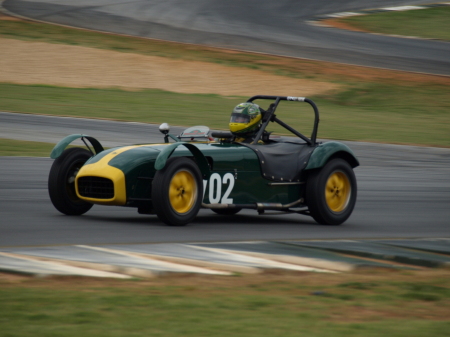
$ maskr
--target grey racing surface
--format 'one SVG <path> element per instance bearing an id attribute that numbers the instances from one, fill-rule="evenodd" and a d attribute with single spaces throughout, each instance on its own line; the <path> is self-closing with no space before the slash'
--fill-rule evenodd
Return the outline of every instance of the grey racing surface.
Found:
<path id="1" fill-rule="evenodd" d="M 338 1 L 326 0 L 307 1 L 303 0 L 227 0 L 193 0 L 189 1 L 167 0 L 80 0 L 75 2 L 67 0 L 5 0 L 2 6 L 11 12 L 30 18 L 42 21 L 96 30 L 171 41 L 304 58 L 358 65 L 427 73 L 450 76 L 450 42 L 394 37 L 355 32 L 312 25 L 310 21 L 321 16 L 338 12 L 348 12 L 383 7 L 424 4 L 432 2 L 421 0 L 342 0 Z"/>
<path id="2" fill-rule="evenodd" d="M 335 227 L 318 225 L 309 217 L 301 215 L 259 215 L 254 211 L 244 211 L 232 217 L 217 215 L 208 210 L 201 210 L 195 221 L 185 227 L 167 227 L 153 215 L 139 215 L 135 209 L 120 207 L 95 205 L 89 212 L 82 216 L 66 216 L 58 213 L 49 200 L 47 189 L 48 174 L 53 161 L 49 158 L 0 157 L 0 247 L 81 244 L 128 244 L 141 243 L 276 240 L 332 239 L 431 238 L 449 237 L 450 219 L 450 149 L 348 142 L 360 160 L 361 166 L 355 169 L 358 182 L 358 199 L 354 213 L 343 225 Z M 123 145 L 139 142 L 162 142 L 162 135 L 157 131 L 157 125 L 5 113 L 0 113 L 0 134 L 5 138 L 11 138 L 16 133 L 22 139 L 37 140 L 55 143 L 69 133 L 83 133 L 96 137 L 107 146 Z M 176 134 L 183 128 L 172 128 L 172 133 Z"/>

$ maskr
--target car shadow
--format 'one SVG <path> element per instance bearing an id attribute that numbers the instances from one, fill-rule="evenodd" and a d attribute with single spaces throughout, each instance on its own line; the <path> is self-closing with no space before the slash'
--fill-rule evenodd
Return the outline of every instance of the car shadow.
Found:
<path id="1" fill-rule="evenodd" d="M 247 226 L 270 225 L 284 225 L 301 226 L 318 225 L 312 218 L 302 215 L 293 214 L 287 216 L 282 214 L 276 214 L 258 215 L 255 211 L 255 214 L 244 214 L 228 215 L 210 214 L 203 212 L 200 214 L 190 223 L 186 226 L 202 226 L 206 225 L 210 226 L 219 225 L 225 225 L 234 227 L 243 225 Z M 157 215 L 143 215 L 139 214 L 133 215 L 122 215 L 117 212 L 115 216 L 103 214 L 90 214 L 88 213 L 82 216 L 90 221 L 101 223 L 102 222 L 122 224 L 131 224 L 141 226 L 151 226 L 166 227 L 167 225 L 158 219 Z"/>

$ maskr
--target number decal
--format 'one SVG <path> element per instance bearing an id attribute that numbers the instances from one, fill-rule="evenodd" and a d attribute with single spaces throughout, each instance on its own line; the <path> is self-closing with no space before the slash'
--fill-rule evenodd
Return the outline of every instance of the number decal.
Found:
<path id="1" fill-rule="evenodd" d="M 203 197 L 202 201 L 204 199 L 206 191 L 208 181 L 207 180 L 203 180 Z"/>
<path id="2" fill-rule="evenodd" d="M 213 173 L 209 179 L 209 181 L 203 179 L 203 197 L 205 197 L 208 183 L 209 187 L 208 191 L 209 195 L 209 200 L 211 204 L 219 203 L 226 204 L 232 204 L 234 199 L 229 197 L 234 187 L 235 183 L 235 176 L 231 173 L 227 173 L 222 177 L 217 173 Z M 222 195 L 222 185 L 228 185 L 228 186 L 223 196 Z"/>
<path id="3" fill-rule="evenodd" d="M 228 173 L 224 175 L 223 180 L 223 184 L 226 184 L 228 180 L 229 185 L 221 201 L 222 204 L 231 204 L 233 203 L 233 199 L 232 198 L 228 198 L 233 189 L 235 181 L 233 174 L 229 173 Z"/>
<path id="4" fill-rule="evenodd" d="M 209 195 L 210 203 L 219 203 L 221 195 L 221 187 L 222 187 L 220 175 L 217 173 L 213 173 L 210 178 L 209 184 Z M 216 191 L 215 196 L 214 193 L 215 189 Z"/>

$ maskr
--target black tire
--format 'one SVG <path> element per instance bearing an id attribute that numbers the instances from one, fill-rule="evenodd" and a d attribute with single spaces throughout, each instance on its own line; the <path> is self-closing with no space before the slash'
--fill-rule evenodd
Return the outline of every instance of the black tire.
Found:
<path id="1" fill-rule="evenodd" d="M 93 204 L 87 202 L 78 198 L 75 189 L 75 177 L 79 170 L 92 155 L 90 152 L 85 149 L 79 148 L 71 148 L 65 150 L 54 162 L 49 173 L 48 186 L 49 195 L 52 203 L 57 210 L 66 215 L 81 215 L 90 210 Z"/>
<path id="2" fill-rule="evenodd" d="M 241 211 L 243 209 L 239 208 L 225 208 L 221 209 L 210 209 L 217 214 L 222 215 L 234 215 Z"/>
<path id="3" fill-rule="evenodd" d="M 156 172 L 152 186 L 152 195 L 153 207 L 159 219 L 168 225 L 173 226 L 184 226 L 193 220 L 197 215 L 201 205 L 203 193 L 203 183 L 201 174 L 199 169 L 195 162 L 185 157 L 175 157 L 168 160 L 164 168 Z"/>
<path id="4" fill-rule="evenodd" d="M 337 158 L 330 161 L 321 169 L 312 173 L 307 179 L 305 201 L 308 206 L 311 215 L 318 223 L 326 225 L 339 225 L 346 221 L 353 211 L 356 202 L 357 194 L 357 187 L 356 178 L 352 168 L 345 160 Z"/>

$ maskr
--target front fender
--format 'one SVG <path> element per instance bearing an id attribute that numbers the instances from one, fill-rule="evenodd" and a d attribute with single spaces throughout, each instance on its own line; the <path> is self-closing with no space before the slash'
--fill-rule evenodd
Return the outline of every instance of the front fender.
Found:
<path id="1" fill-rule="evenodd" d="M 74 134 L 67 136 L 57 143 L 53 149 L 50 155 L 51 158 L 54 159 L 58 158 L 70 143 L 79 138 L 81 138 L 84 142 L 84 139 L 87 139 L 93 147 L 96 153 L 97 154 L 103 151 L 104 151 L 104 149 L 100 142 L 94 138 L 90 136 L 81 134 Z"/>
<path id="2" fill-rule="evenodd" d="M 154 166 L 156 170 L 160 170 L 164 168 L 167 160 L 170 157 L 177 147 L 182 145 L 186 147 L 193 155 L 204 178 L 210 177 L 210 170 L 208 162 L 206 158 L 203 154 L 197 147 L 192 144 L 184 142 L 177 142 L 170 145 L 166 147 L 161 151 L 156 159 Z"/>
<path id="3" fill-rule="evenodd" d="M 308 170 L 323 167 L 331 157 L 337 157 L 342 158 L 348 161 L 353 168 L 359 166 L 359 162 L 351 149 L 346 145 L 342 143 L 332 141 L 320 145 L 316 147 L 311 156 L 309 160 L 307 165 L 304 170 Z"/>

